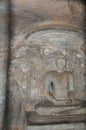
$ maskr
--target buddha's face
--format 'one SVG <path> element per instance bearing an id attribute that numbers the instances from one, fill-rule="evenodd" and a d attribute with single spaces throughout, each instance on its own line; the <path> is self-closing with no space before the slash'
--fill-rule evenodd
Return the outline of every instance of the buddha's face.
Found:
<path id="1" fill-rule="evenodd" d="M 57 69 L 59 72 L 63 72 L 65 69 L 66 64 L 66 60 L 62 57 L 61 58 L 57 58 L 56 61 L 56 65 Z"/>

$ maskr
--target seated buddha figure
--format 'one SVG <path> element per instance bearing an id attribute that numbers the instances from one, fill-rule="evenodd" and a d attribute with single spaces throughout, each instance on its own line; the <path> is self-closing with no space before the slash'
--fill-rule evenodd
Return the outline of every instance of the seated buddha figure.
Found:
<path id="1" fill-rule="evenodd" d="M 56 59 L 56 64 L 57 70 L 55 71 L 51 71 L 46 74 L 44 81 L 44 85 L 46 90 L 45 93 L 46 98 L 54 104 L 57 105 L 65 105 L 74 104 L 78 102 L 75 99 L 75 88 L 74 81 L 74 77 L 72 72 L 68 71 L 65 70 L 66 63 L 66 59 L 64 57 L 60 57 Z"/>

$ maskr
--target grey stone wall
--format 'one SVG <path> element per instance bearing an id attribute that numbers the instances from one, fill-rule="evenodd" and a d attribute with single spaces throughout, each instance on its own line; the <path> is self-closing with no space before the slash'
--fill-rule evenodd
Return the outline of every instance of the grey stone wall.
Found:
<path id="1" fill-rule="evenodd" d="M 5 105 L 6 101 L 5 103 L 6 91 L 6 83 L 7 67 L 7 60 L 8 56 L 7 58 L 8 52 L 8 12 L 7 8 L 8 4 L 6 0 L 0 0 L 0 130 L 2 130 L 2 126 L 5 124 L 3 122 L 5 109 Z"/>

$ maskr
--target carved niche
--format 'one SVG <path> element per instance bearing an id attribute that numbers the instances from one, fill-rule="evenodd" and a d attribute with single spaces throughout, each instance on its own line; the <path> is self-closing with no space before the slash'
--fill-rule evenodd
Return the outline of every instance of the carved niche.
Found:
<path id="1" fill-rule="evenodd" d="M 32 33 L 24 42 L 25 42 L 25 46 L 19 48 L 18 53 L 18 62 L 22 64 L 15 69 L 13 76 L 15 80 L 19 87 L 20 94 L 21 100 L 22 98 L 24 109 L 25 114 L 26 112 L 27 121 L 29 125 L 34 124 L 45 124 L 63 122 L 72 122 L 85 121 L 86 119 L 86 112 L 85 108 L 86 96 L 85 73 L 85 53 L 83 49 L 84 49 L 84 37 L 83 33 L 78 31 L 78 32 L 74 30 L 58 29 L 52 29 L 48 30 L 43 30 L 36 32 Z M 13 63 L 15 67 L 17 63 L 17 60 L 13 60 L 12 63 Z M 12 70 L 12 65 L 11 68 Z"/>

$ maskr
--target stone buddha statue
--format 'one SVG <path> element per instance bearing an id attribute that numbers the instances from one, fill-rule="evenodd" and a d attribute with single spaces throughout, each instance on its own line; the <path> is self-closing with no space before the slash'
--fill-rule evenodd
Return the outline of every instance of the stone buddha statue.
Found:
<path id="1" fill-rule="evenodd" d="M 56 105 L 65 105 L 63 104 L 67 105 L 68 103 L 71 104 L 69 103 L 74 103 L 75 99 L 75 87 L 73 73 L 69 71 L 70 72 L 66 71 L 65 72 L 66 62 L 65 58 L 61 57 L 56 59 L 56 64 L 57 70 L 55 71 L 48 72 L 46 76 L 45 77 L 45 88 L 46 90 L 45 95 L 47 95 L 47 98 Z"/>

